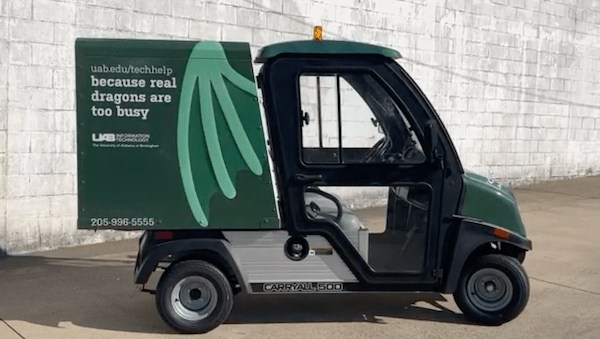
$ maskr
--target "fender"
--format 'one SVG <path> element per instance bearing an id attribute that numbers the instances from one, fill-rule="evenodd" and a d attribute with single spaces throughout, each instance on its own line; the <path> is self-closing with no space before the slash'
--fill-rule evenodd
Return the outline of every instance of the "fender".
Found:
<path id="1" fill-rule="evenodd" d="M 160 262 L 167 261 L 175 261 L 185 256 L 199 252 L 211 252 L 221 257 L 229 265 L 240 285 L 241 291 L 248 294 L 251 290 L 250 285 L 240 270 L 240 261 L 233 254 L 230 243 L 226 239 L 212 238 L 192 238 L 166 241 L 155 244 L 150 244 L 149 236 L 146 232 L 140 240 L 140 247 L 134 273 L 134 280 L 135 284 L 145 284 Z"/>
<path id="2" fill-rule="evenodd" d="M 442 293 L 452 293 L 456 290 L 461 273 L 464 266 L 470 255 L 479 247 L 487 243 L 499 243 L 501 248 L 503 244 L 509 244 L 525 251 L 532 250 L 532 241 L 512 231 L 483 221 L 460 216 L 453 216 L 460 220 L 456 237 L 455 246 L 447 267 L 448 273 L 442 287 Z"/>

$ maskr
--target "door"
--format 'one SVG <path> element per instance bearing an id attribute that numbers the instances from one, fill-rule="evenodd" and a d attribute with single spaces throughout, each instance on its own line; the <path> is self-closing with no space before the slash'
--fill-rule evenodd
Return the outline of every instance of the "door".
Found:
<path id="1" fill-rule="evenodd" d="M 431 143 L 427 141 L 425 127 L 431 117 L 410 88 L 379 59 L 358 59 L 324 60 L 320 58 L 280 59 L 266 66 L 267 74 L 278 74 L 265 81 L 264 91 L 272 91 L 273 100 L 266 108 L 279 170 L 280 191 L 284 200 L 284 221 L 291 233 L 306 234 L 320 234 L 327 237 L 359 279 L 369 283 L 419 283 L 435 281 L 434 271 L 436 263 L 440 205 L 443 177 L 441 167 L 430 159 Z"/>

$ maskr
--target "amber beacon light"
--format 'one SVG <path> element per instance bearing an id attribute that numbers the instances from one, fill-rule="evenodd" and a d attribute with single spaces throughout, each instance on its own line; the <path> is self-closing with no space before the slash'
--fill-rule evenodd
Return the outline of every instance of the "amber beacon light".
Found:
<path id="1" fill-rule="evenodd" d="M 322 26 L 315 26 L 314 29 L 314 40 L 322 40 Z"/>

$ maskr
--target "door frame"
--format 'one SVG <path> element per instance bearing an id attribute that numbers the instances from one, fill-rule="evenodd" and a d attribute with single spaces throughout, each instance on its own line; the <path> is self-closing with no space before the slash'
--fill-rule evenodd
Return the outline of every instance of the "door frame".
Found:
<path id="1" fill-rule="evenodd" d="M 450 194 L 458 202 L 461 185 L 456 189 L 456 180 L 452 180 L 451 191 L 446 191 L 448 178 L 453 179 L 463 170 L 457 159 L 446 160 L 456 154 L 445 133 L 438 133 L 430 138 L 440 138 L 437 153 L 449 165 L 442 168 L 430 158 L 433 153 L 423 128 L 428 120 L 440 121 L 412 80 L 407 81 L 388 65 L 391 59 L 380 56 L 299 56 L 289 55 L 269 60 L 263 67 L 260 74 L 265 105 L 265 109 L 277 171 L 278 188 L 282 202 L 282 221 L 292 236 L 321 235 L 327 239 L 359 280 L 363 290 L 375 289 L 380 290 L 435 290 L 441 279 L 439 271 L 444 243 L 439 240 L 442 220 L 456 210 L 456 204 L 442 209 L 442 197 Z M 333 72 L 367 70 L 378 75 L 378 80 L 399 107 L 412 113 L 414 109 L 419 111 L 417 116 L 411 115 L 410 120 L 429 160 L 421 164 L 305 164 L 302 160 L 302 124 L 300 101 L 299 76 L 303 73 Z M 326 185 L 372 186 L 377 183 L 383 187 L 401 183 L 429 183 L 432 187 L 431 215 L 425 269 L 421 275 L 384 272 L 374 272 L 363 259 L 337 226 L 325 221 L 309 220 L 304 211 L 304 187 L 309 184 Z M 403 95 L 410 96 L 408 104 Z"/>

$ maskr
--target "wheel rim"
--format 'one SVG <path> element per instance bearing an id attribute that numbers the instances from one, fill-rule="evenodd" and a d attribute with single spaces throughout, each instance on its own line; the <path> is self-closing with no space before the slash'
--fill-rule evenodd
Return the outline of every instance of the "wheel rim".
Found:
<path id="1" fill-rule="evenodd" d="M 467 294 L 469 299 L 473 305 L 481 310 L 489 312 L 493 312 L 501 310 L 509 304 L 513 295 L 513 286 L 508 276 L 503 272 L 497 269 L 489 268 L 484 268 L 474 273 L 470 278 L 467 285 Z"/>
<path id="2" fill-rule="evenodd" d="M 188 321 L 199 321 L 209 316 L 214 310 L 218 301 L 218 294 L 214 285 L 206 278 L 198 276 L 191 276 L 183 279 L 176 284 L 171 294 L 171 303 L 176 313 L 181 317 Z"/>

